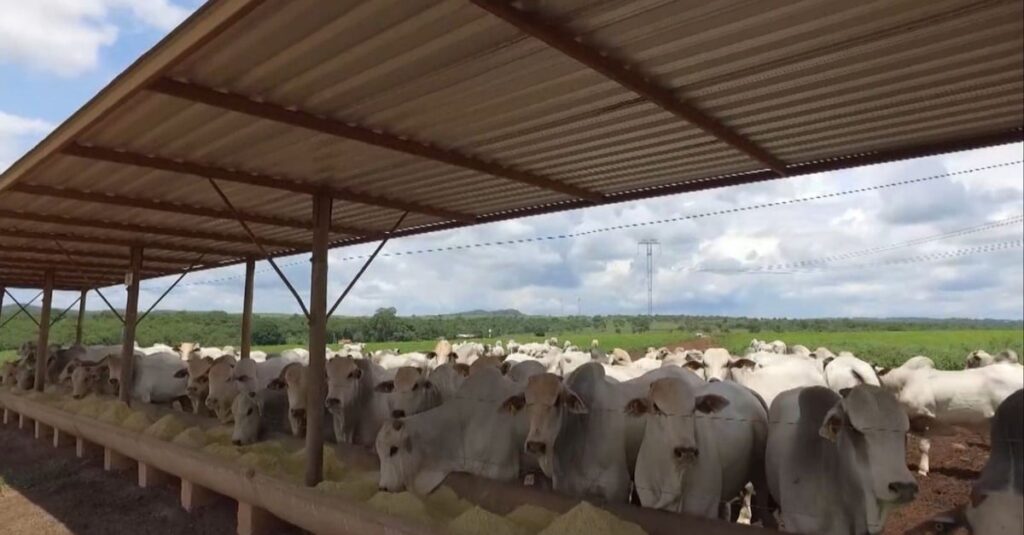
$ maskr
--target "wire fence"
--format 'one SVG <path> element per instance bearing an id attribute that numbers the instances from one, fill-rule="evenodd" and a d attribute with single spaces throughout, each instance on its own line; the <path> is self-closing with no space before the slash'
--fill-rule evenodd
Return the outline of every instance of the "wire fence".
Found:
<path id="1" fill-rule="evenodd" d="M 377 257 L 400 257 L 498 247 L 516 246 L 526 244 L 573 239 L 611 232 L 700 219 L 805 203 L 930 182 L 941 179 L 1021 165 L 1024 160 L 1015 160 L 933 175 L 897 181 L 866 187 L 748 205 L 737 207 L 666 218 L 615 225 L 576 232 L 462 244 L 457 244 L 393 252 L 382 252 Z M 185 286 L 214 284 L 242 278 L 242 273 L 222 277 L 193 281 L 181 284 Z M 333 258 L 333 262 L 345 262 L 368 259 L 370 254 Z M 278 264 L 281 268 L 308 265 L 308 259 L 302 259 Z M 269 268 L 257 269 L 258 274 L 271 272 Z"/>

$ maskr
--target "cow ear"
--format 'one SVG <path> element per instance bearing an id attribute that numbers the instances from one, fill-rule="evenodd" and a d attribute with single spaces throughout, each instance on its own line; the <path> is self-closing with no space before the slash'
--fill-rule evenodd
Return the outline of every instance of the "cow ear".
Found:
<path id="1" fill-rule="evenodd" d="M 891 369 L 886 367 L 877 367 L 876 370 L 876 374 L 880 377 L 884 376 L 891 371 Z"/>
<path id="2" fill-rule="evenodd" d="M 561 397 L 568 411 L 575 414 L 588 414 L 589 411 L 584 402 L 576 393 L 566 389 L 562 392 Z"/>
<path id="3" fill-rule="evenodd" d="M 727 367 L 732 368 L 748 368 L 752 369 L 756 367 L 756 362 L 750 359 L 744 358 L 740 358 L 729 362 Z"/>
<path id="4" fill-rule="evenodd" d="M 426 358 L 430 359 L 434 359 L 438 357 L 437 353 L 435 351 L 431 351 L 427 353 L 426 354 Z"/>
<path id="5" fill-rule="evenodd" d="M 455 371 L 464 377 L 469 377 L 470 369 L 469 365 L 462 363 L 458 363 L 453 366 L 453 368 Z"/>
<path id="6" fill-rule="evenodd" d="M 268 383 L 266 388 L 269 390 L 279 391 L 280 390 L 284 390 L 286 387 L 285 382 L 279 378 L 277 378 Z"/>
<path id="7" fill-rule="evenodd" d="M 206 356 L 201 359 L 212 365 L 215 361 L 215 359 L 214 358 L 210 356 Z"/>
<path id="8" fill-rule="evenodd" d="M 707 366 L 703 363 L 698 361 L 689 361 L 683 366 L 691 370 L 698 371 L 702 370 Z"/>
<path id="9" fill-rule="evenodd" d="M 827 357 L 823 362 L 823 369 L 828 367 L 827 366 L 836 358 L 832 357 Z"/>
<path id="10" fill-rule="evenodd" d="M 393 380 L 389 380 L 377 384 L 374 389 L 376 392 L 383 393 L 390 393 L 394 391 L 395 385 Z"/>
<path id="11" fill-rule="evenodd" d="M 518 411 L 522 410 L 525 405 L 525 394 L 518 394 L 508 398 L 500 405 L 499 412 L 505 411 L 515 415 Z"/>
<path id="12" fill-rule="evenodd" d="M 826 415 L 819 431 L 820 436 L 832 442 L 836 441 L 840 430 L 844 423 L 845 414 L 840 404 L 832 408 Z"/>
<path id="13" fill-rule="evenodd" d="M 187 369 L 183 369 L 176 371 L 174 374 L 174 378 L 186 378 L 188 377 L 188 373 Z"/>
<path id="14" fill-rule="evenodd" d="M 707 394 L 696 397 L 695 401 L 695 409 L 700 412 L 707 414 L 719 412 L 730 404 L 729 400 L 721 396 L 714 394 Z"/>
<path id="15" fill-rule="evenodd" d="M 838 391 L 841 397 L 846 398 L 852 390 L 852 388 L 843 388 Z"/>
<path id="16" fill-rule="evenodd" d="M 641 416 L 650 412 L 651 408 L 651 402 L 645 398 L 635 398 L 627 403 L 625 407 L 625 413 L 630 416 Z"/>
<path id="17" fill-rule="evenodd" d="M 501 364 L 500 370 L 502 374 L 503 375 L 507 375 L 510 370 L 511 370 L 513 363 L 509 361 L 506 361 Z"/>

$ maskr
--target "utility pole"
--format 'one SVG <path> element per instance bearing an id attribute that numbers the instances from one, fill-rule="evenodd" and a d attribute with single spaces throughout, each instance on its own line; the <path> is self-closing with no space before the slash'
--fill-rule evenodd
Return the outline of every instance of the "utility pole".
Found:
<path id="1" fill-rule="evenodd" d="M 648 238 L 638 241 L 638 244 L 646 247 L 646 272 L 648 301 L 648 315 L 653 317 L 653 247 L 661 244 L 657 239 Z"/>

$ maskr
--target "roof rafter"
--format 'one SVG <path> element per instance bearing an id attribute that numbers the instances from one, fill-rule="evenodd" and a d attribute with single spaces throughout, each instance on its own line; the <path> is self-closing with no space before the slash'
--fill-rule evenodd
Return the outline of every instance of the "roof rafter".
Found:
<path id="1" fill-rule="evenodd" d="M 49 224 L 64 225 L 80 228 L 92 228 L 133 233 L 140 233 L 234 243 L 250 244 L 249 238 L 243 236 L 205 231 L 169 228 L 120 222 L 83 219 L 51 214 L 43 214 L 0 209 L 0 218 L 12 219 L 37 222 Z M 304 247 L 306 243 L 281 240 L 263 240 L 268 244 L 272 246 L 298 249 Z"/>
<path id="2" fill-rule="evenodd" d="M 154 92 L 301 128 L 427 159 L 551 191 L 599 203 L 603 196 L 597 192 L 533 173 L 509 167 L 471 155 L 369 128 L 328 118 L 266 102 L 254 100 L 243 95 L 219 91 L 198 85 L 169 78 L 160 78 L 147 87 Z"/>
<path id="3" fill-rule="evenodd" d="M 65 258 L 65 261 L 59 263 L 61 267 L 69 267 L 80 268 L 84 271 L 108 271 L 112 273 L 123 273 L 130 267 L 126 264 L 118 264 L 106 262 L 80 261 L 68 262 Z M 15 256 L 5 255 L 0 261 L 0 265 L 22 265 L 30 267 L 44 265 L 48 259 L 35 257 Z M 175 268 L 166 267 L 162 269 L 154 266 L 150 266 L 141 271 L 151 273 L 163 273 L 169 271 L 176 271 Z"/>
<path id="4" fill-rule="evenodd" d="M 205 217 L 215 219 L 236 220 L 235 215 L 226 210 L 126 196 L 103 192 L 86 191 L 67 188 L 61 188 L 39 184 L 17 183 L 10 187 L 8 191 L 31 195 L 59 198 L 84 202 L 88 202 L 186 215 Z M 246 212 L 238 215 L 248 222 L 274 226 L 311 230 L 313 223 L 297 219 L 292 219 Z M 345 225 L 332 224 L 332 232 L 358 236 L 379 234 L 377 232 Z"/>
<path id="5" fill-rule="evenodd" d="M 390 199 L 339 188 L 330 188 L 311 183 L 304 183 L 261 174 L 222 168 L 209 165 L 94 146 L 89 146 L 75 143 L 63 148 L 62 154 L 95 160 L 134 166 L 186 175 L 276 189 L 309 195 L 326 194 L 335 199 L 396 210 L 407 211 L 428 215 L 448 220 L 475 221 L 475 216 L 415 203 Z"/>
<path id="6" fill-rule="evenodd" d="M 709 134 L 746 154 L 781 176 L 785 176 L 787 165 L 751 140 L 733 130 L 715 118 L 682 99 L 671 89 L 658 86 L 635 65 L 630 65 L 610 57 L 582 43 L 566 29 L 547 22 L 534 15 L 518 9 L 503 0 L 471 0 L 476 5 L 582 64 L 638 94 L 669 112 L 700 128 Z"/>
<path id="7" fill-rule="evenodd" d="M 0 243 L 0 250 L 7 252 L 12 252 L 42 255 L 50 255 L 61 256 L 63 259 L 64 252 L 58 249 L 5 244 Z M 72 253 L 99 259 L 123 260 L 126 268 L 130 259 L 129 254 L 120 254 L 112 252 L 102 251 L 89 251 L 70 249 Z M 147 264 L 164 264 L 176 266 L 185 266 L 189 265 L 193 262 L 186 259 L 176 258 L 155 254 L 147 254 L 145 259 Z"/>
<path id="8" fill-rule="evenodd" d="M 127 247 L 138 245 L 135 241 L 126 239 L 119 239 L 101 236 L 33 231 L 17 229 L 0 228 L 0 237 L 6 236 L 16 238 L 34 239 L 72 243 L 109 245 Z M 199 253 L 221 258 L 234 258 L 246 256 L 250 252 L 242 251 L 226 251 L 222 248 L 205 247 L 191 245 L 187 246 L 148 241 L 142 245 L 147 249 L 152 249 L 190 253 Z"/>

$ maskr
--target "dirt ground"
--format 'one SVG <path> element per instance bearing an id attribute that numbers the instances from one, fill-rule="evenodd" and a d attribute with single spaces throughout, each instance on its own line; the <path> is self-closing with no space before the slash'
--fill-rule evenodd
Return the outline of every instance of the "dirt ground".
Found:
<path id="1" fill-rule="evenodd" d="M 180 508 L 178 482 L 171 486 L 142 490 L 134 484 L 135 470 L 107 473 L 102 470 L 102 457 L 84 460 L 75 458 L 73 446 L 56 450 L 42 441 L 35 440 L 26 432 L 11 426 L 0 427 L 0 534 L 62 535 L 213 534 L 235 534 L 235 504 L 225 498 L 190 515 Z"/>
<path id="2" fill-rule="evenodd" d="M 920 493 L 912 504 L 894 512 L 887 523 L 884 535 L 901 535 L 910 531 L 916 534 L 940 533 L 967 534 L 966 530 L 943 531 L 930 521 L 938 515 L 949 512 L 968 503 L 972 482 L 977 479 L 989 456 L 990 450 L 988 437 L 969 431 L 959 431 L 955 435 L 933 438 L 930 453 L 930 473 L 926 478 L 916 474 L 918 460 L 920 455 L 916 438 L 909 438 L 907 452 L 908 464 L 917 478 Z"/>

